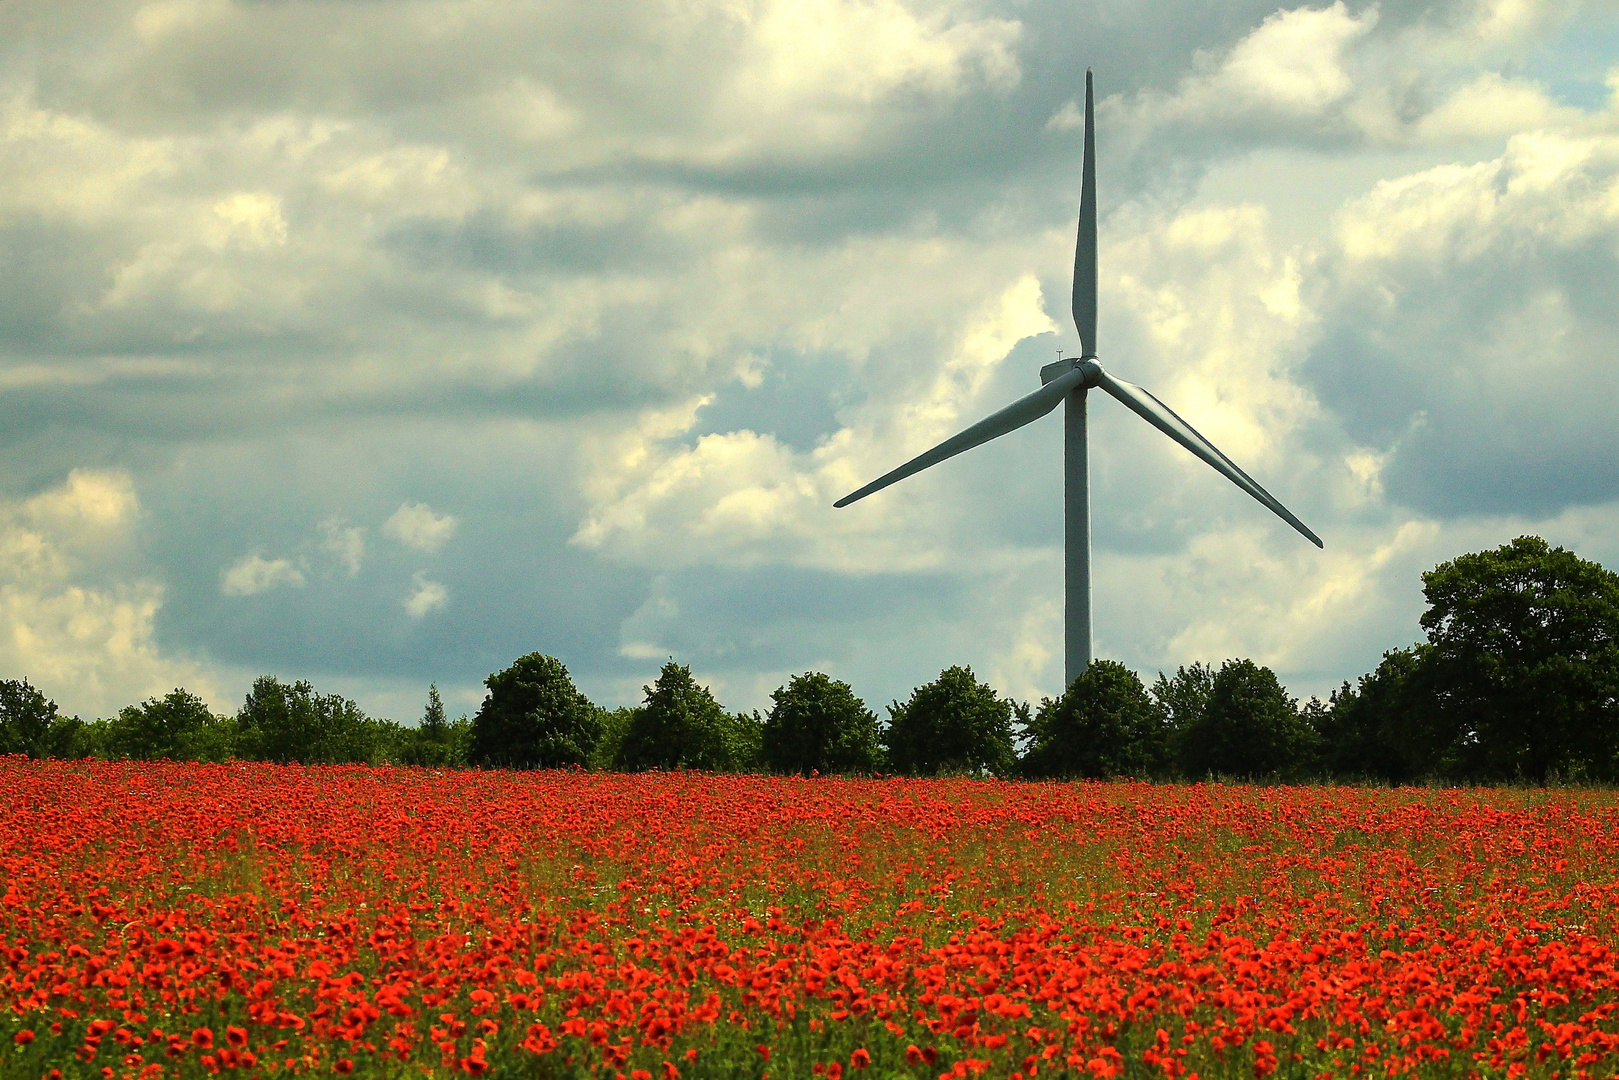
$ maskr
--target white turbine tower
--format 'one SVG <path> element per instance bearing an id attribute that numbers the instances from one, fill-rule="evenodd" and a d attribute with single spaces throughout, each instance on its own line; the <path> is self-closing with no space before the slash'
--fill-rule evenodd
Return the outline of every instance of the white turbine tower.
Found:
<path id="1" fill-rule="evenodd" d="M 1028 424 L 1065 403 L 1065 687 L 1088 667 L 1092 658 L 1090 538 L 1086 401 L 1087 389 L 1101 388 L 1216 470 L 1321 548 L 1322 540 L 1210 442 L 1144 388 L 1114 378 L 1097 362 L 1096 341 L 1097 299 L 1097 221 L 1094 154 L 1092 73 L 1087 69 L 1082 184 L 1071 308 L 1082 345 L 1082 356 L 1047 365 L 1040 370 L 1042 388 L 999 411 L 834 503 L 841 508 L 926 468 Z"/>

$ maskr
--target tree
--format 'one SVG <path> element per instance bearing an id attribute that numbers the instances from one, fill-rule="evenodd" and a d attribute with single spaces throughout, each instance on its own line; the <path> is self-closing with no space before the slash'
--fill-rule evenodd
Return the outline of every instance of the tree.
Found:
<path id="1" fill-rule="evenodd" d="M 25 680 L 0 680 L 0 754 L 25 754 L 36 758 L 50 755 L 52 727 L 58 722 L 56 704 Z"/>
<path id="2" fill-rule="evenodd" d="M 1172 678 L 1166 676 L 1160 671 L 1150 691 L 1152 698 L 1165 715 L 1167 727 L 1165 762 L 1178 770 L 1186 759 L 1184 742 L 1187 734 L 1200 723 L 1206 711 L 1212 688 L 1215 671 L 1210 665 L 1195 661 L 1191 666 L 1180 666 Z"/>
<path id="3" fill-rule="evenodd" d="M 1422 575 L 1428 610 L 1420 620 L 1428 640 L 1425 656 L 1435 707 L 1457 771 L 1481 779 L 1525 778 L 1543 784 L 1553 770 L 1568 777 L 1612 779 L 1619 770 L 1619 575 L 1538 537 L 1522 536 L 1497 549 L 1460 556 Z"/>
<path id="4" fill-rule="evenodd" d="M 876 717 L 854 693 L 848 683 L 833 680 L 825 673 L 809 672 L 795 677 L 772 693 L 772 706 L 764 719 L 762 735 L 763 758 L 772 771 L 780 773 L 868 773 L 876 771 L 882 762 Z"/>
<path id="5" fill-rule="evenodd" d="M 671 660 L 663 666 L 655 685 L 644 687 L 645 703 L 632 711 L 624 732 L 617 764 L 628 770 L 661 769 L 736 770 L 750 767 L 748 717 L 728 715 L 706 687 L 696 682 L 687 666 Z"/>
<path id="6" fill-rule="evenodd" d="M 1145 776 L 1161 771 L 1166 762 L 1168 726 L 1165 713 L 1148 695 L 1137 674 L 1117 661 L 1094 660 L 1057 700 L 1043 699 L 1029 730 L 1032 740 L 1021 765 L 1028 776 L 1081 777 Z"/>
<path id="7" fill-rule="evenodd" d="M 433 742 L 443 742 L 447 727 L 443 703 L 434 683 L 430 683 L 428 698 L 420 728 L 424 736 Z"/>
<path id="8" fill-rule="evenodd" d="M 914 775 L 989 771 L 997 775 L 1008 775 L 1016 765 L 1012 730 L 1013 702 L 999 697 L 992 687 L 978 681 L 969 667 L 953 666 L 942 672 L 936 680 L 914 690 L 906 704 L 895 702 L 888 707 L 891 719 L 883 737 L 890 769 Z"/>
<path id="9" fill-rule="evenodd" d="M 587 765 L 601 735 L 601 722 L 598 710 L 575 686 L 561 660 L 533 652 L 516 660 L 510 667 L 485 679 L 489 693 L 472 721 L 472 759 L 480 764 L 518 768 L 557 768 Z M 430 693 L 429 711 L 437 691 Z"/>
<path id="10" fill-rule="evenodd" d="M 222 760 L 231 753 L 228 746 L 221 755 L 218 738 L 208 738 L 217 721 L 205 701 L 181 688 L 177 688 L 162 698 L 152 698 L 142 703 L 124 707 L 109 727 L 106 737 L 106 751 L 110 756 L 140 760 Z"/>
<path id="11" fill-rule="evenodd" d="M 370 760 L 377 751 L 377 727 L 352 700 L 336 695 L 317 694 L 306 680 L 287 684 L 267 674 L 256 679 L 237 717 L 239 749 L 243 756 L 278 762 L 362 762 Z"/>
<path id="12" fill-rule="evenodd" d="M 602 734 L 595 747 L 589 765 L 593 768 L 606 770 L 614 768 L 621 762 L 623 746 L 637 709 L 625 705 L 611 710 L 599 708 L 599 716 L 602 727 Z"/>
<path id="13" fill-rule="evenodd" d="M 1315 734 L 1298 711 L 1296 701 L 1288 696 L 1272 670 L 1245 659 L 1226 661 L 1212 679 L 1208 702 L 1200 720 L 1182 734 L 1184 774 L 1195 777 L 1211 773 L 1238 777 L 1295 776 L 1306 775 L 1315 767 Z"/>
<path id="14" fill-rule="evenodd" d="M 396 733 L 397 747 L 395 751 L 396 759 L 402 764 L 429 767 L 457 764 L 457 749 L 453 744 L 453 726 L 447 722 L 443 703 L 434 683 L 430 685 L 423 717 L 415 729 L 402 728 Z"/>
<path id="15" fill-rule="evenodd" d="M 1375 671 L 1361 677 L 1353 688 L 1346 682 L 1331 695 L 1328 707 L 1314 717 L 1322 769 L 1330 775 L 1348 779 L 1374 779 L 1401 783 L 1450 771 L 1455 767 L 1448 738 L 1436 724 L 1430 683 L 1431 667 L 1425 663 L 1428 650 L 1422 646 L 1387 651 Z"/>

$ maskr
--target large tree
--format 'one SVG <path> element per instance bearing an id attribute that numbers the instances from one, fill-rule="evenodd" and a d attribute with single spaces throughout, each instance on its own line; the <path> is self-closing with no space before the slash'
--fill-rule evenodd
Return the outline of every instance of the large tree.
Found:
<path id="1" fill-rule="evenodd" d="M 1194 778 L 1210 773 L 1238 777 L 1297 777 L 1311 774 L 1316 766 L 1316 736 L 1271 669 L 1245 659 L 1226 661 L 1212 678 L 1208 700 L 1200 719 L 1181 734 L 1182 770 Z"/>
<path id="2" fill-rule="evenodd" d="M 824 673 L 810 672 L 795 677 L 772 693 L 773 704 L 765 718 L 762 735 L 763 755 L 770 770 L 780 773 L 869 773 L 877 770 L 882 762 L 876 717 L 853 692 L 849 684 L 832 679 Z"/>
<path id="3" fill-rule="evenodd" d="M 556 658 L 532 652 L 485 680 L 489 693 L 472 721 L 472 761 L 485 765 L 514 768 L 553 768 L 588 765 L 602 729 L 599 710 L 576 688 L 564 664 Z M 424 726 L 444 727 L 441 703 L 435 717 L 433 706 L 438 693 L 432 688 Z"/>
<path id="4" fill-rule="evenodd" d="M 1380 780 L 1399 783 L 1452 771 L 1454 752 L 1450 739 L 1438 724 L 1433 702 L 1428 646 L 1422 645 L 1387 651 L 1375 671 L 1361 677 L 1353 688 L 1347 681 L 1331 697 L 1327 707 L 1314 709 L 1315 728 L 1319 739 L 1320 767 L 1329 775 L 1348 780 Z"/>
<path id="5" fill-rule="evenodd" d="M 1452 748 L 1452 771 L 1483 779 L 1525 778 L 1542 784 L 1554 770 L 1566 776 L 1612 779 L 1619 770 L 1619 575 L 1538 537 L 1524 536 L 1493 550 L 1459 556 L 1422 576 L 1429 609 L 1421 618 L 1435 706 Z"/>
<path id="6" fill-rule="evenodd" d="M 992 687 L 978 681 L 969 667 L 953 666 L 942 672 L 937 679 L 915 689 L 907 703 L 895 702 L 888 707 L 891 719 L 883 737 L 890 769 L 916 776 L 985 771 L 1006 776 L 1015 766 L 1012 719 L 1016 707 L 1010 700 L 1001 698 Z"/>
<path id="7" fill-rule="evenodd" d="M 616 764 L 628 770 L 661 769 L 688 769 L 726 771 L 751 768 L 756 764 L 758 749 L 758 718 L 727 714 L 708 689 L 695 680 L 688 665 L 680 665 L 671 659 L 661 670 L 657 682 L 644 688 L 645 702 L 628 715 Z"/>
<path id="8" fill-rule="evenodd" d="M 1150 691 L 1153 700 L 1164 713 L 1167 728 L 1165 761 L 1178 769 L 1184 758 L 1184 737 L 1202 722 L 1212 690 L 1215 670 L 1207 663 L 1195 662 L 1189 666 L 1180 666 L 1173 677 L 1166 677 L 1161 670 Z"/>
<path id="9" fill-rule="evenodd" d="M 50 756 L 52 730 L 57 720 L 56 704 L 25 680 L 0 680 L 0 754 L 26 754 L 32 757 Z"/>
<path id="10" fill-rule="evenodd" d="M 230 755 L 229 738 L 210 738 L 221 723 L 201 698 L 179 687 L 163 697 L 124 707 L 106 732 L 106 750 L 113 757 L 147 760 L 220 760 Z"/>
<path id="11" fill-rule="evenodd" d="M 372 759 L 378 752 L 378 728 L 355 702 L 340 695 L 316 693 L 310 683 L 302 680 L 289 684 L 267 674 L 256 679 L 237 716 L 237 743 L 241 756 L 279 762 L 364 762 Z"/>
<path id="12" fill-rule="evenodd" d="M 1022 761 L 1023 772 L 1029 776 L 1105 778 L 1119 776 L 1147 776 L 1163 770 L 1167 760 L 1168 734 L 1165 712 L 1149 697 L 1137 673 L 1115 660 L 1094 660 L 1057 700 L 1043 699 L 1030 727 L 1031 742 Z"/>

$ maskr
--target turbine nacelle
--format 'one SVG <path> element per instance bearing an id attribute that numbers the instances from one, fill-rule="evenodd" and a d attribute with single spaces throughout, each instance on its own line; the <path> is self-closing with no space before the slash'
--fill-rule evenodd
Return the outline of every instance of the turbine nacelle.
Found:
<path id="1" fill-rule="evenodd" d="M 1044 366 L 1040 370 L 1042 387 L 1078 368 L 1083 368 L 1083 380 L 1078 388 L 1089 389 L 1098 386 L 1103 372 L 1095 356 L 1083 357 L 1065 358 Z"/>

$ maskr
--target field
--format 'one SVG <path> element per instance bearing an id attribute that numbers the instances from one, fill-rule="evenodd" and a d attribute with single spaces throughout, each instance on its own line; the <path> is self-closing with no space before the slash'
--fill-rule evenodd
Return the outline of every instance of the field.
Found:
<path id="1" fill-rule="evenodd" d="M 1619 1071 L 1619 976 L 1615 973 L 1619 800 L 1613 792 L 1051 784 L 644 774 L 439 772 L 343 767 L 35 762 L 0 758 L 0 1074 L 9 1078 L 323 1074 L 666 1078 L 1060 1076 L 1612 1076 Z"/>

